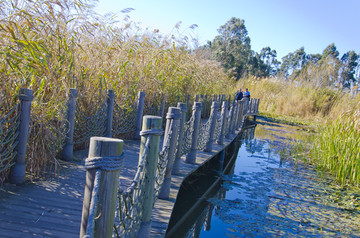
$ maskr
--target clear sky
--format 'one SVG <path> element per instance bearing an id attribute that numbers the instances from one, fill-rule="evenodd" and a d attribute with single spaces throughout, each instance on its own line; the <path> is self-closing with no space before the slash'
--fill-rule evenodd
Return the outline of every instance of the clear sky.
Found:
<path id="1" fill-rule="evenodd" d="M 251 40 L 251 48 L 258 53 L 264 47 L 269 46 L 277 51 L 279 61 L 284 56 L 304 46 L 306 54 L 315 53 L 321 53 L 330 44 L 334 42 L 341 55 L 351 49 L 360 54 L 360 0 L 99 0 L 96 11 L 102 14 L 109 12 L 117 13 L 126 8 L 135 8 L 129 13 L 121 13 L 120 17 L 127 14 L 134 22 L 141 22 L 141 28 L 159 29 L 161 33 L 168 34 L 173 30 L 176 23 L 182 21 L 181 29 L 186 30 L 191 24 L 197 24 L 198 28 L 194 32 L 202 45 L 213 39 L 218 34 L 217 29 L 232 17 L 236 17 L 245 20 L 245 25 Z"/>

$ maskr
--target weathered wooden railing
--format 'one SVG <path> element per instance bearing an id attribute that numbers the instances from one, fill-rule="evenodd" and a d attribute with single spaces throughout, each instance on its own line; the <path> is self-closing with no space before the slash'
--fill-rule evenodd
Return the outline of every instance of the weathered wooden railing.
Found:
<path id="1" fill-rule="evenodd" d="M 213 102 L 211 108 L 210 117 L 203 123 L 201 119 L 201 112 L 202 106 L 200 102 L 194 102 L 192 115 L 188 122 L 184 121 L 186 109 L 183 104 L 178 104 L 179 107 L 170 107 L 166 117 L 167 120 L 164 135 L 164 140 L 161 153 L 157 149 L 160 145 L 159 137 L 161 132 L 161 117 L 149 116 L 144 117 L 142 130 L 140 134 L 142 137 L 138 169 L 133 184 L 127 191 L 119 190 L 119 202 L 117 206 L 119 209 L 116 214 L 115 221 L 120 222 L 114 226 L 116 227 L 114 234 L 118 237 L 149 237 L 151 225 L 151 213 L 154 203 L 157 198 L 168 199 L 169 195 L 171 180 L 171 175 L 178 171 L 180 156 L 185 155 L 185 163 L 196 163 L 196 153 L 200 150 L 211 152 L 213 143 L 223 143 L 224 133 L 231 134 L 242 125 L 246 111 L 244 114 L 244 106 L 247 102 L 245 100 L 240 102 L 233 102 L 229 110 L 227 107 L 227 103 L 223 101 L 221 110 L 218 109 L 218 102 Z M 97 237 L 97 229 L 101 230 L 103 227 L 99 225 L 90 231 L 93 233 L 85 233 L 90 237 Z M 252 112 L 255 112 L 256 108 L 248 106 L 247 108 L 252 108 Z M 120 188 L 116 185 L 112 188 L 116 190 Z M 85 198 L 84 202 L 92 199 Z M 185 124 L 189 127 L 184 130 Z M 190 132 L 190 136 L 184 135 Z M 95 192 L 92 196 L 96 196 Z M 188 148 L 183 151 L 183 148 Z"/>
<path id="2" fill-rule="evenodd" d="M 151 211 L 156 198 L 168 199 L 169 194 L 171 175 L 179 173 L 181 156 L 185 156 L 185 163 L 196 163 L 196 152 L 202 150 L 211 153 L 213 143 L 223 144 L 224 138 L 228 138 L 241 126 L 246 115 L 254 115 L 258 114 L 259 99 L 243 100 L 239 102 L 227 100 L 224 95 L 204 96 L 197 96 L 193 102 L 191 117 L 187 120 L 187 112 L 190 104 L 178 103 L 177 107 L 170 107 L 166 116 L 166 126 L 164 134 L 161 128 L 166 96 L 157 110 L 159 116 L 144 116 L 145 92 L 139 92 L 137 102 L 129 108 L 122 109 L 116 101 L 113 91 L 109 89 L 105 102 L 94 116 L 86 116 L 77 104 L 77 90 L 71 88 L 66 106 L 63 127 L 65 134 L 64 142 L 61 155 L 64 160 L 71 160 L 73 156 L 74 145 L 90 142 L 89 158 L 102 166 L 87 166 L 87 185 L 85 193 L 81 235 L 104 237 L 105 231 L 98 231 L 105 226 L 103 221 L 94 220 L 98 214 L 106 212 L 109 217 L 105 223 L 113 223 L 105 225 L 112 228 L 115 220 L 115 233 L 118 237 L 137 236 L 148 237 Z M 32 95 L 32 90 L 21 88 L 19 98 L 21 102 L 0 120 L 0 172 L 10 169 L 10 182 L 20 184 L 25 181 L 26 155 L 26 147 L 28 136 Z M 101 182 L 106 181 L 115 181 L 113 176 L 117 177 L 121 167 L 112 168 L 109 163 L 117 163 L 122 157 L 122 142 L 116 139 L 106 139 L 102 137 L 118 137 L 122 135 L 126 135 L 131 138 L 141 138 L 141 145 L 138 168 L 132 184 L 126 191 L 117 191 L 118 187 L 116 182 Z M 117 199 L 112 198 L 105 203 L 110 206 L 106 208 L 100 204 L 117 193 Z M 162 151 L 158 151 L 161 133 L 164 137 Z M 102 198 L 103 194 L 112 194 L 106 197 Z M 119 208 L 114 214 L 113 207 Z M 106 231 L 107 236 L 114 232 Z M 99 149 L 99 142 L 103 148 Z M 119 204 L 112 204 L 117 200 Z"/>

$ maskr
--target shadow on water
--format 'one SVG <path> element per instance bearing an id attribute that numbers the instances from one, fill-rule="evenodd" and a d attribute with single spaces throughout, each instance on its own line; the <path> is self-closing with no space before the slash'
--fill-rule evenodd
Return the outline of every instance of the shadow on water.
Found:
<path id="1" fill-rule="evenodd" d="M 221 156 L 213 160 L 187 179 L 180 190 L 169 225 L 167 237 L 312 237 L 360 237 L 360 215 L 357 209 L 360 205 L 360 194 L 353 191 L 347 191 L 335 185 L 334 181 L 329 177 L 319 177 L 313 169 L 297 164 L 297 166 L 290 160 L 283 160 L 281 155 L 282 151 L 295 141 L 304 139 L 306 135 L 302 130 L 295 126 L 284 125 L 259 118 L 256 125 L 246 125 L 247 128 L 226 153 L 224 160 L 224 170 L 221 174 Z"/>

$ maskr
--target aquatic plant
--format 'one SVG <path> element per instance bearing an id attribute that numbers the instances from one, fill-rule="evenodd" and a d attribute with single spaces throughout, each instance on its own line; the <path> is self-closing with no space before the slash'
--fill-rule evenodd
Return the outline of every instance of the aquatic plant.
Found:
<path id="1" fill-rule="evenodd" d="M 345 185 L 349 183 L 354 185 L 359 186 L 360 182 L 360 122 L 359 118 L 360 114 L 360 110 L 358 109 L 354 111 L 342 114 L 337 120 L 329 122 L 326 126 L 324 126 L 316 136 L 310 148 L 308 158 L 309 156 L 309 161 L 315 165 L 321 173 L 329 172 L 336 177 L 337 181 L 342 185 Z"/>

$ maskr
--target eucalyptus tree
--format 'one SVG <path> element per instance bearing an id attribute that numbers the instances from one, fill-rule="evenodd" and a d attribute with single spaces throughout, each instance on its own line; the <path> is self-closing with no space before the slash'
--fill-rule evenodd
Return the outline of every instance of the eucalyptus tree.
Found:
<path id="1" fill-rule="evenodd" d="M 279 72 L 285 79 L 289 79 L 290 75 L 292 80 L 296 79 L 296 78 L 307 63 L 307 56 L 303 46 L 294 52 L 292 52 L 282 58 L 282 63 Z"/>
<path id="2" fill-rule="evenodd" d="M 268 77 L 269 76 L 275 76 L 278 70 L 281 63 L 277 60 L 277 54 L 276 50 L 273 50 L 269 47 L 264 47 L 260 52 L 259 56 L 260 58 L 264 63 L 266 67 Z"/>
<path id="3" fill-rule="evenodd" d="M 353 51 L 348 51 L 348 52 L 344 54 L 341 58 L 342 65 L 341 76 L 341 82 L 344 88 L 350 88 L 353 83 L 356 82 L 355 74 L 357 66 L 359 65 L 359 55 L 357 54 Z"/>
<path id="4" fill-rule="evenodd" d="M 339 76 L 341 76 L 339 74 L 341 66 L 341 62 L 338 57 L 339 53 L 334 43 L 328 45 L 323 51 L 321 59 L 319 61 L 319 72 L 320 70 L 322 76 L 320 77 L 321 82 L 320 82 L 322 86 L 334 86 L 340 88 L 342 88 L 341 80 Z"/>
<path id="5" fill-rule="evenodd" d="M 247 65 L 249 62 L 251 55 L 252 55 L 250 43 L 250 38 L 246 29 L 244 20 L 237 18 L 233 17 L 227 22 L 218 29 L 218 34 L 214 39 L 211 44 L 211 48 L 215 57 L 215 59 L 221 62 L 226 71 L 232 70 L 237 79 L 246 74 L 247 72 Z"/>

